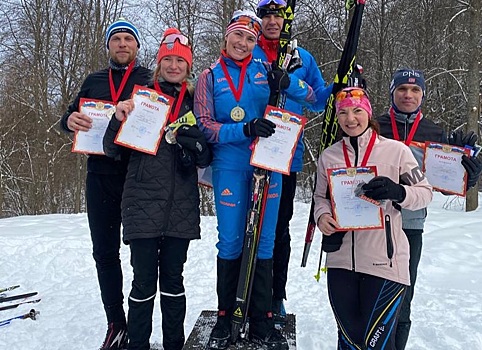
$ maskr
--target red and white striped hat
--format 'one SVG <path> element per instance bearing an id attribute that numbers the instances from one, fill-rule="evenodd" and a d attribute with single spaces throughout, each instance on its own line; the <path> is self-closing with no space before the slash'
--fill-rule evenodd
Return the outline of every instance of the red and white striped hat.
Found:
<path id="1" fill-rule="evenodd" d="M 225 37 L 226 37 L 232 32 L 236 30 L 240 30 L 249 33 L 257 39 L 261 31 L 261 19 L 257 17 L 253 11 L 247 10 L 235 10 L 229 24 L 226 30 Z"/>

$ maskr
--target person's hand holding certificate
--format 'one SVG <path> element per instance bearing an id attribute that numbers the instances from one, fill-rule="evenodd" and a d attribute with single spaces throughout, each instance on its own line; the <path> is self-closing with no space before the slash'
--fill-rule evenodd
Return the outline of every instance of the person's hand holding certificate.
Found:
<path id="1" fill-rule="evenodd" d="M 92 99 L 80 98 L 79 112 L 90 118 L 92 121 L 92 127 L 86 131 L 77 130 L 75 133 L 72 148 L 72 152 L 79 153 L 104 155 L 103 146 L 103 137 L 108 126 L 110 120 L 115 111 L 115 105 L 111 102 Z"/>
<path id="2" fill-rule="evenodd" d="M 116 137 L 114 143 L 122 145 L 149 154 L 156 154 L 157 152 L 168 117 L 172 103 L 172 98 L 166 95 L 161 94 L 155 90 L 136 85 L 135 84 L 131 100 L 125 101 L 118 103 L 116 113 L 116 118 L 122 120 L 122 124 Z"/>
<path id="3" fill-rule="evenodd" d="M 257 139 L 251 157 L 250 164 L 257 167 L 289 175 L 292 161 L 296 150 L 297 143 L 307 119 L 291 112 L 268 105 L 266 109 L 264 118 L 269 120 L 276 124 L 275 133 L 269 137 Z"/>
<path id="4" fill-rule="evenodd" d="M 357 185 L 361 183 L 367 183 L 377 175 L 376 167 L 371 166 L 367 167 L 327 169 L 332 206 L 333 217 L 339 224 L 338 230 L 353 230 L 374 229 L 383 228 L 382 213 L 382 209 L 378 206 L 374 204 L 374 201 L 368 201 L 361 198 L 356 194 Z"/>
<path id="5" fill-rule="evenodd" d="M 466 192 L 466 188 L 467 174 L 461 162 L 464 154 L 469 155 L 470 150 L 457 146 L 432 142 L 426 142 L 423 166 L 426 177 L 434 189 L 447 193 L 465 196 Z"/>

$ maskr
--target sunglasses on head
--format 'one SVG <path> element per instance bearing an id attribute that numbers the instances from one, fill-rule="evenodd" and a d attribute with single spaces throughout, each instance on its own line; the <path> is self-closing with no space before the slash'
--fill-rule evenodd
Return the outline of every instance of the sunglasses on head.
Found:
<path id="1" fill-rule="evenodd" d="M 189 46 L 189 39 L 185 36 L 181 34 L 170 34 L 168 35 L 162 39 L 161 44 L 174 44 L 176 40 L 182 45 L 190 47 Z"/>
<path id="2" fill-rule="evenodd" d="M 271 5 L 277 5 L 282 7 L 286 7 L 287 3 L 285 1 L 281 0 L 261 0 L 258 4 L 258 8 L 261 7 L 263 7 Z"/>
<path id="3" fill-rule="evenodd" d="M 361 89 L 351 89 L 353 90 L 344 89 L 337 93 L 336 97 L 336 101 L 340 101 L 348 97 L 352 97 L 357 99 L 361 99 L 364 96 L 368 97 L 367 93 L 363 90 Z"/>

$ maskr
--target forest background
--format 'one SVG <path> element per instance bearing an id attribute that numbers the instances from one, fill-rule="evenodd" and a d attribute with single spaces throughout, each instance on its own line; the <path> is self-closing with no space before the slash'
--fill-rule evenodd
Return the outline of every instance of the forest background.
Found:
<path id="1" fill-rule="evenodd" d="M 233 11 L 240 8 L 256 9 L 256 1 L 229 0 L 146 0 L 130 1 L 92 0 L 43 0 L 7 1 L 0 3 L 0 154 L 0 217 L 56 213 L 75 213 L 85 211 L 84 194 L 87 156 L 71 153 L 71 138 L 59 130 L 59 119 L 79 90 L 84 79 L 89 73 L 106 67 L 105 30 L 110 23 L 122 16 L 131 21 L 139 28 L 141 35 L 140 61 L 152 69 L 163 30 L 172 26 L 180 28 L 191 40 L 194 54 L 194 72 L 196 76 L 219 56 L 224 31 Z M 357 62 L 363 66 L 375 115 L 386 113 L 391 102 L 388 89 L 392 73 L 401 66 L 424 70 L 427 82 L 427 94 L 423 110 L 425 116 L 433 120 L 447 131 L 460 127 L 481 132 L 480 104 L 482 45 L 482 0 L 367 0 L 360 37 Z M 349 19 L 342 0 L 297 0 L 293 33 L 299 44 L 313 54 L 327 83 L 332 83 L 346 37 Z M 322 120 L 320 115 L 309 114 L 310 120 L 307 126 L 305 139 L 309 148 L 303 173 L 299 175 L 298 200 L 310 201 Z M 203 216 L 214 214 L 209 189 L 201 188 Z M 471 204 L 469 195 L 466 206 L 477 207 L 477 201 Z"/>

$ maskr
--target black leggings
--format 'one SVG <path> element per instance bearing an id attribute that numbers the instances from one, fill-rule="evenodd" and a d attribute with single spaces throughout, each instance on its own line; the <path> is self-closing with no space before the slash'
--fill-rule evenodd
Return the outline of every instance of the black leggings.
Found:
<path id="1" fill-rule="evenodd" d="M 329 268 L 328 273 L 328 290 L 330 301 L 338 326 L 338 350 L 368 349 L 373 350 L 395 350 L 395 330 L 401 305 L 405 292 L 406 286 L 389 280 L 374 276 L 342 269 Z"/>

